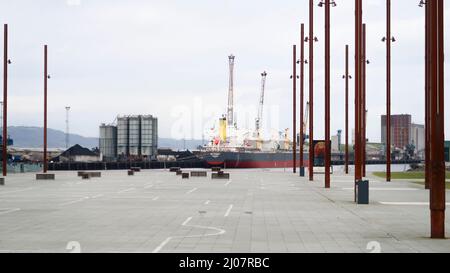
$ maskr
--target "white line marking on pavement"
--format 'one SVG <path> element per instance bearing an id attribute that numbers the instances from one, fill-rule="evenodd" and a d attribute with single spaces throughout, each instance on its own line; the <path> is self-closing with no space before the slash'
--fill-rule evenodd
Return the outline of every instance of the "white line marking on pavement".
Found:
<path id="1" fill-rule="evenodd" d="M 370 191 L 417 191 L 421 189 L 411 188 L 369 188 Z M 354 188 L 341 188 L 344 190 L 354 190 Z"/>
<path id="2" fill-rule="evenodd" d="M 159 196 L 158 196 L 156 197 L 155 197 L 151 200 L 156 201 L 159 199 Z"/>
<path id="3" fill-rule="evenodd" d="M 93 199 L 98 198 L 104 196 L 104 194 L 99 194 L 97 195 L 96 195 L 92 197 Z"/>
<path id="4" fill-rule="evenodd" d="M 228 217 L 233 207 L 232 203 L 228 208 L 224 216 L 224 217 Z"/>
<path id="5" fill-rule="evenodd" d="M 206 234 L 197 235 L 183 236 L 172 236 L 167 238 L 157 247 L 151 252 L 153 253 L 157 253 L 174 238 L 196 238 L 201 237 L 216 236 L 221 235 L 226 233 L 227 232 L 223 229 L 212 227 L 196 225 L 188 225 L 188 224 L 192 219 L 192 217 L 188 217 L 182 224 L 182 226 L 195 227 L 193 228 L 207 229 L 216 231 L 217 232 Z"/>
<path id="6" fill-rule="evenodd" d="M 191 190 L 187 192 L 185 193 L 188 194 L 189 194 L 197 190 L 197 188 L 195 188 Z"/>
<path id="7" fill-rule="evenodd" d="M 117 192 L 119 194 L 134 190 L 136 189 L 134 188 L 130 188 Z"/>
<path id="8" fill-rule="evenodd" d="M 60 206 L 64 206 L 76 203 L 81 202 L 85 200 L 89 199 L 89 197 L 85 197 L 72 201 L 60 204 Z"/>
<path id="9" fill-rule="evenodd" d="M 18 208 L 14 208 L 12 209 L 6 209 L 7 210 L 6 211 L 0 212 L 0 215 L 2 215 L 17 211 L 19 211 L 22 209 Z M 6 210 L 4 209 L 1 210 Z"/>
<path id="10" fill-rule="evenodd" d="M 380 204 L 387 205 L 407 206 L 428 206 L 429 204 L 429 202 L 379 202 Z M 448 205 L 449 207 L 450 203 L 446 203 L 447 207 Z"/>
<path id="11" fill-rule="evenodd" d="M 231 179 L 224 185 L 227 186 L 233 181 Z"/>
<path id="12" fill-rule="evenodd" d="M 204 204 L 204 205 L 208 205 L 210 202 L 210 200 L 207 200 Z"/>
<path id="13" fill-rule="evenodd" d="M 174 237 L 169 237 L 165 239 L 158 247 L 154 249 L 152 253 L 158 253 L 168 242 L 169 244 L 169 241 Z"/>
<path id="14" fill-rule="evenodd" d="M 19 190 L 8 191 L 4 192 L 0 192 L 0 196 L 1 194 L 5 194 L 12 193 L 21 192 L 33 189 L 33 187 L 29 187 L 31 188 L 27 188 Z"/>
<path id="15" fill-rule="evenodd" d="M 182 224 L 182 226 L 184 226 L 188 224 L 188 221 L 189 223 L 192 219 L 192 217 L 188 217 Z"/>

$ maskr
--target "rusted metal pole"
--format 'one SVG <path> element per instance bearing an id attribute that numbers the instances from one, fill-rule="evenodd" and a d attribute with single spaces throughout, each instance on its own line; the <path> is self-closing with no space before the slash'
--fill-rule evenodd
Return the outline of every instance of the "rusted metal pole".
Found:
<path id="1" fill-rule="evenodd" d="M 345 136 L 346 134 L 345 141 L 345 173 L 348 174 L 349 172 L 349 47 L 350 46 L 346 45 L 345 52 L 345 103 Z"/>
<path id="2" fill-rule="evenodd" d="M 429 48 L 429 42 L 430 38 L 429 35 L 429 31 L 430 11 L 428 1 L 425 5 L 425 189 L 430 189 L 430 179 L 431 175 L 430 168 L 430 107 L 429 103 L 430 81 L 430 74 L 429 72 L 430 68 L 429 53 L 430 55 Z"/>
<path id="3" fill-rule="evenodd" d="M 44 48 L 44 150 L 43 169 L 43 173 L 47 173 L 48 169 L 47 148 L 47 82 L 48 78 L 47 61 L 47 56 L 48 58 L 47 51 L 47 45 L 45 45 Z"/>
<path id="4" fill-rule="evenodd" d="M 386 93 L 387 91 L 386 98 L 386 163 L 387 161 L 386 168 L 386 181 L 389 182 L 391 181 L 391 43 L 392 39 L 391 34 L 391 0 L 386 0 L 386 18 L 387 22 L 386 37 L 386 52 L 387 50 L 386 59 Z"/>
<path id="5" fill-rule="evenodd" d="M 331 154 L 331 149 L 330 145 L 331 141 L 330 136 L 330 0 L 325 0 L 325 85 L 325 146 L 325 188 L 330 188 L 330 176 Z"/>
<path id="6" fill-rule="evenodd" d="M 4 24 L 4 71 L 3 94 L 3 125 L 2 154 L 2 168 L 3 176 L 7 176 L 7 160 L 8 162 L 7 153 L 7 146 L 8 140 L 7 142 L 8 137 L 7 132 L 7 93 L 8 81 L 7 83 L 8 77 L 8 25 Z"/>
<path id="7" fill-rule="evenodd" d="M 313 146 L 314 138 L 314 78 L 314 27 L 314 1 L 310 0 L 309 5 L 309 104 L 310 102 L 309 109 L 310 113 L 309 114 L 309 166 L 308 171 L 309 169 L 309 180 L 314 182 L 314 174 L 313 170 L 314 164 L 314 144 Z"/>
<path id="8" fill-rule="evenodd" d="M 355 140 L 354 151 L 355 173 L 355 182 L 362 180 L 361 159 L 361 95 L 361 66 L 362 60 L 361 55 L 361 39 L 362 17 L 362 0 L 355 0 L 355 10 L 356 8 L 355 17 Z M 355 190 L 356 188 L 356 183 L 355 184 Z"/>
<path id="9" fill-rule="evenodd" d="M 431 182 L 430 195 L 431 225 L 431 238 L 445 238 L 445 211 L 446 205 L 445 201 L 446 197 L 445 180 L 444 138 L 444 41 L 444 0 L 426 1 L 430 6 L 430 45 L 430 71 L 431 75 L 430 80 L 430 130 L 431 134 L 430 143 Z"/>
<path id="10" fill-rule="evenodd" d="M 304 108 L 304 61 L 305 63 L 304 54 L 304 41 L 305 37 L 304 30 L 304 25 L 302 22 L 301 26 L 300 49 L 300 104 L 300 136 L 299 141 L 300 141 L 299 145 L 300 155 L 300 175 L 304 176 L 304 173 L 302 171 L 304 167 L 304 133 L 305 135 L 304 126 L 303 120 L 304 118 L 304 112 L 303 114 Z"/>
<path id="11" fill-rule="evenodd" d="M 361 94 L 362 106 L 362 137 L 361 139 L 362 143 L 362 147 L 361 151 L 362 153 L 361 157 L 362 169 L 362 176 L 366 178 L 366 128 L 367 122 L 366 117 L 367 119 L 366 98 L 366 67 L 367 63 L 366 48 L 366 24 L 363 24 L 362 29 L 362 59 L 363 57 L 362 64 L 362 90 Z"/>
<path id="12" fill-rule="evenodd" d="M 297 130 L 296 125 L 297 127 L 297 121 L 296 119 L 297 115 L 296 106 L 296 102 L 297 98 L 296 97 L 297 77 L 297 66 L 296 45 L 293 45 L 293 77 L 292 75 L 293 81 L 293 148 L 292 146 L 293 153 L 293 172 L 295 175 L 297 168 L 297 163 L 296 159 L 297 151 L 297 147 L 296 149 L 297 144 L 296 140 L 297 134 Z"/>

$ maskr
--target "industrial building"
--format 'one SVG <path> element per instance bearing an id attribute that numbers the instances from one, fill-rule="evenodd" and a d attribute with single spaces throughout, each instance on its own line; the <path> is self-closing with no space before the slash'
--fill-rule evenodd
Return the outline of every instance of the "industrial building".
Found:
<path id="1" fill-rule="evenodd" d="M 418 154 L 425 150 L 425 126 L 423 125 L 416 124 L 412 123 L 411 126 L 411 134 L 410 143 L 414 145 L 416 154 Z"/>
<path id="2" fill-rule="evenodd" d="M 117 126 L 113 125 L 109 125 L 104 124 L 100 125 L 99 144 L 99 148 L 104 161 L 112 161 L 116 159 L 117 157 Z"/>
<path id="3" fill-rule="evenodd" d="M 157 118 L 150 115 L 134 115 L 132 116 L 121 116 L 117 117 L 117 124 L 108 125 L 102 124 L 100 127 L 100 131 L 99 148 L 104 161 L 121 160 L 125 159 L 130 160 L 150 160 L 157 156 L 158 138 L 158 122 Z"/>
<path id="4" fill-rule="evenodd" d="M 403 149 L 409 145 L 414 145 L 416 154 L 419 154 L 423 152 L 425 148 L 425 129 L 424 125 L 421 125 L 412 123 L 412 119 L 411 115 L 404 114 L 406 115 L 391 115 L 391 142 L 394 147 L 399 149 Z M 386 115 L 381 115 L 381 141 L 384 145 L 386 142 Z"/>

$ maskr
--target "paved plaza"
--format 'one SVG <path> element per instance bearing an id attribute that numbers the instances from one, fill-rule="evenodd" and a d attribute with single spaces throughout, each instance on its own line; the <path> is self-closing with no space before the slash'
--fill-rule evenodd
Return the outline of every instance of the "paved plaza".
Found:
<path id="1" fill-rule="evenodd" d="M 167 170 L 146 170 L 129 177 L 126 171 L 102 171 L 102 177 L 83 180 L 74 172 L 56 172 L 56 181 L 35 181 L 35 174 L 14 174 L 7 177 L 5 186 L 0 186 L 0 252 L 69 252 L 73 251 L 90 252 L 255 252 L 368 252 L 372 251 L 391 252 L 450 252 L 450 240 L 432 240 L 428 238 L 430 226 L 428 199 L 429 193 L 420 185 L 407 181 L 383 182 L 380 178 L 370 177 L 370 205 L 358 205 L 354 204 L 353 178 L 337 171 L 332 177 L 332 189 L 324 189 L 323 177 L 317 174 L 315 183 L 293 174 L 291 170 L 256 170 L 227 170 L 231 176 L 231 180 L 212 180 L 210 170 L 207 177 L 193 177 L 184 180 Z M 450 235 L 450 222 L 447 217 L 447 235 Z"/>

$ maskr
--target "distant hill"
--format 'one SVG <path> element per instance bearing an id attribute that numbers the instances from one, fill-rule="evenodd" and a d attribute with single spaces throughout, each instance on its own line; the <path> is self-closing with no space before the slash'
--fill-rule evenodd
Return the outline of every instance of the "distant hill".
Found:
<path id="1" fill-rule="evenodd" d="M 8 127 L 8 134 L 14 141 L 14 147 L 29 148 L 38 148 L 42 147 L 43 137 L 43 128 L 39 127 L 11 126 L 13 127 Z M 158 148 L 170 148 L 174 150 L 183 150 L 185 146 L 186 149 L 193 150 L 203 143 L 201 140 L 186 140 L 186 141 L 167 138 L 159 138 Z M 65 148 L 65 132 L 58 130 L 48 129 L 48 148 Z M 70 134 L 70 146 L 77 144 L 87 148 L 91 148 L 98 147 L 98 138 L 86 137 L 75 134 Z"/>
<path id="2" fill-rule="evenodd" d="M 37 127 L 13 126 L 15 127 L 8 127 L 8 135 L 13 139 L 14 143 L 13 147 L 30 148 L 38 148 L 43 146 L 43 128 Z M 65 134 L 63 131 L 51 129 L 49 128 L 47 132 L 48 142 L 48 148 L 65 148 Z M 85 137 L 75 134 L 70 134 L 70 146 L 77 144 L 87 148 L 91 148 L 98 147 L 98 138 Z"/>

